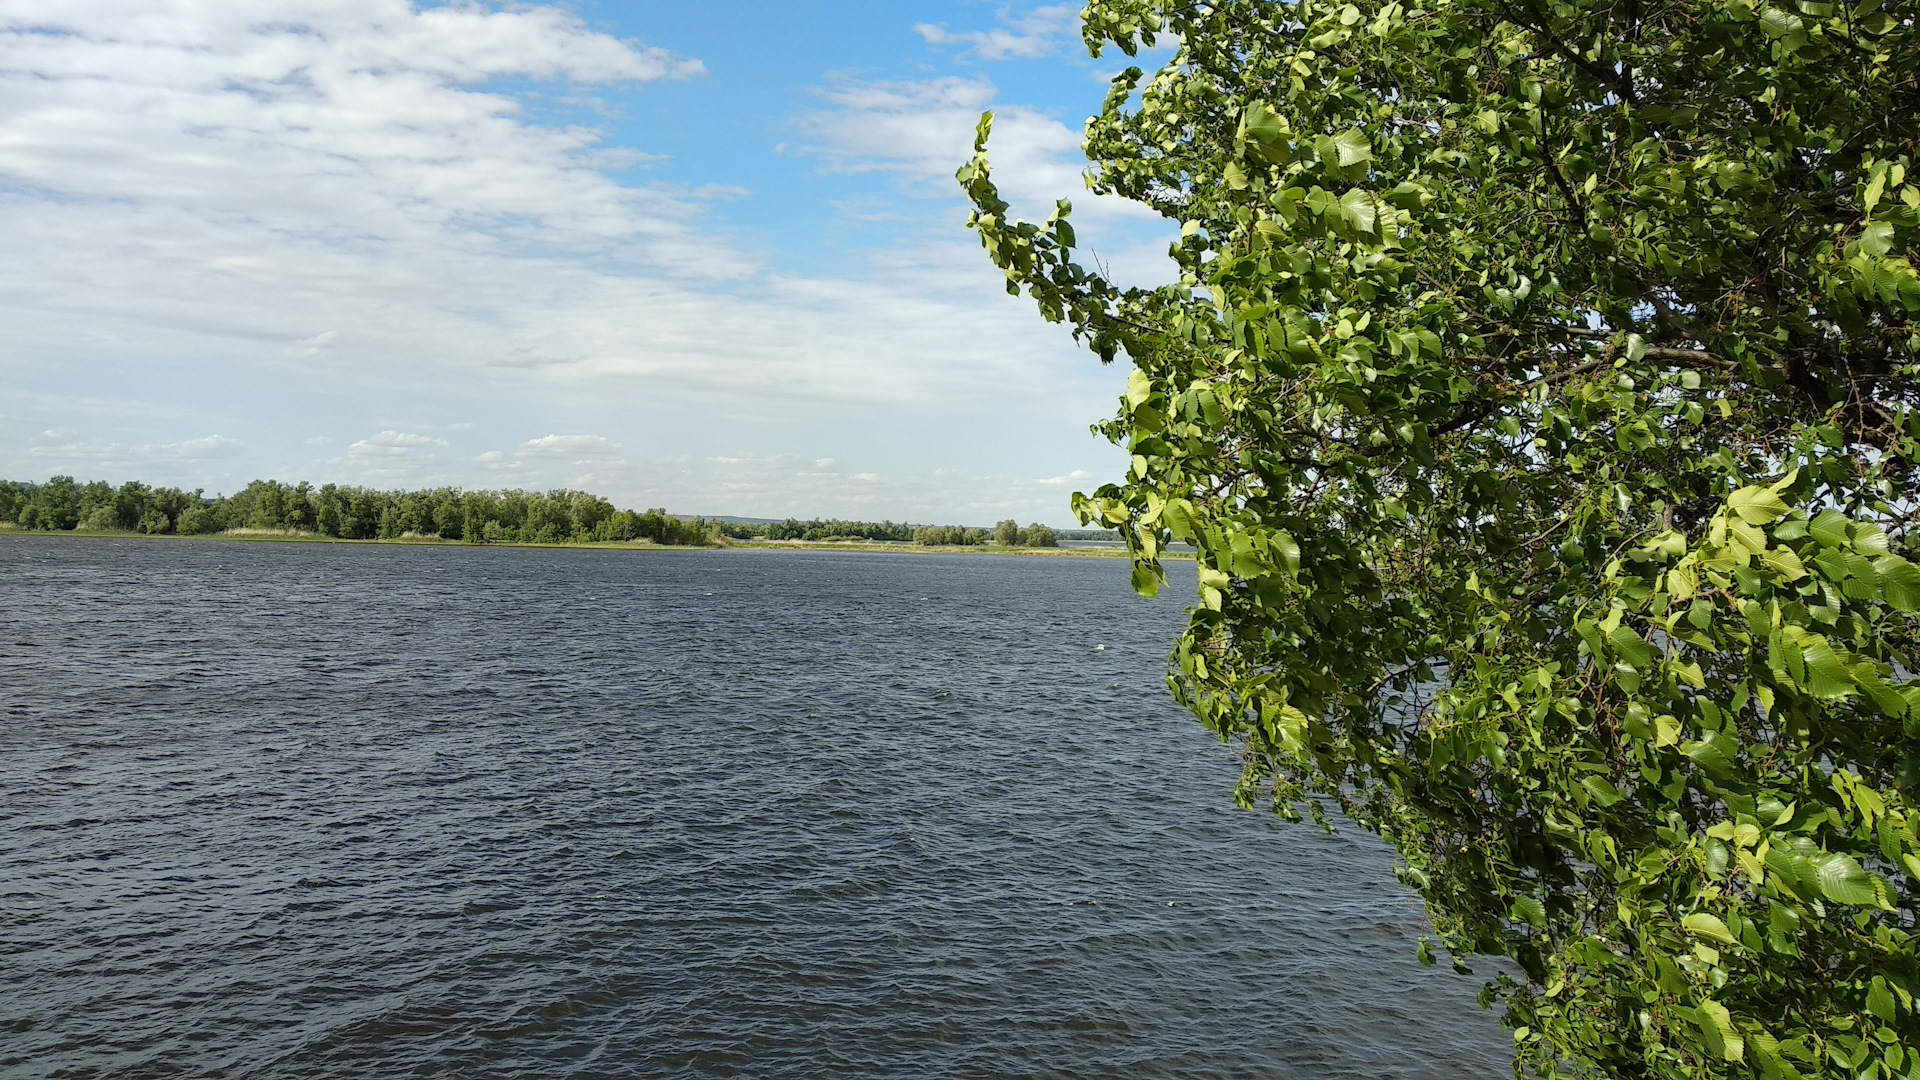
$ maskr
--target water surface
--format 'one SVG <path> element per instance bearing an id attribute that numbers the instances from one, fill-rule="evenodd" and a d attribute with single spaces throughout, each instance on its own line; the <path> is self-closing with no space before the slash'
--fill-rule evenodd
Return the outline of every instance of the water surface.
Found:
<path id="1" fill-rule="evenodd" d="M 1123 563 L 1107 560 L 759 551 L 601 552 L 0 537 L 0 1076 L 24 1077 L 746 1076 L 1503 1077 L 1511 1057 L 1497 1023 L 1472 1005 L 1477 983 L 1412 961 L 1422 916 L 1372 837 L 1320 832 L 1230 808 L 1234 758 L 1166 700 L 1163 657 L 1183 618 L 1179 601 L 1133 598 Z M 1190 568 L 1174 567 L 1176 596 L 1191 591 Z"/>

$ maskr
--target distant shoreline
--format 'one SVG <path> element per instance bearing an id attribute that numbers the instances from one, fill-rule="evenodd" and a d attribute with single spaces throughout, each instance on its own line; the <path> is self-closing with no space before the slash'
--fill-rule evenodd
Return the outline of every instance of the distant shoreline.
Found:
<path id="1" fill-rule="evenodd" d="M 574 543 L 499 542 L 478 544 L 429 536 L 402 537 L 390 539 L 348 539 L 312 533 L 254 530 L 193 535 L 81 530 L 25 530 L 0 523 L 0 537 L 73 538 L 150 541 L 336 544 L 354 546 L 409 546 L 567 550 L 690 552 L 773 550 L 899 554 L 949 554 L 1116 559 L 1130 558 L 1125 547 L 1002 547 L 994 545 L 924 545 L 875 542 L 782 540 L 778 541 L 734 540 L 715 546 L 664 545 L 646 541 L 605 541 Z M 1191 552 L 1163 551 L 1161 559 L 1191 560 Z"/>

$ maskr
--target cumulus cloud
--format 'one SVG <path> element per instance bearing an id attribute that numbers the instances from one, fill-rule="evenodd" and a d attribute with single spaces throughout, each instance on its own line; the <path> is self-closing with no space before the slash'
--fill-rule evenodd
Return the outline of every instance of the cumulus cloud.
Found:
<path id="1" fill-rule="evenodd" d="M 244 444 L 238 440 L 216 435 L 207 437 L 159 444 L 155 449 L 160 454 L 179 458 L 200 459 L 234 457 L 244 450 Z"/>
<path id="2" fill-rule="evenodd" d="M 338 331 L 329 330 L 313 336 L 295 341 L 286 348 L 286 355 L 294 357 L 313 357 L 324 353 L 338 336 Z"/>
<path id="3" fill-rule="evenodd" d="M 50 472 L 82 470 L 117 473 L 148 467 L 156 468 L 159 475 L 173 475 L 177 465 L 233 458 L 245 452 L 245 445 L 239 440 L 217 435 L 172 441 L 132 444 L 85 437 L 66 429 L 47 429 L 30 441 L 29 454 L 32 459 L 47 466 Z"/>
<path id="4" fill-rule="evenodd" d="M 565 435 L 552 434 L 523 443 L 516 452 L 522 455 L 589 456 L 604 456 L 618 454 L 620 445 L 602 436 L 594 435 Z"/>
<path id="5" fill-rule="evenodd" d="M 352 449 L 385 450 L 404 450 L 431 447 L 444 447 L 449 445 L 446 440 L 428 436 L 391 430 L 387 430 L 352 444 Z"/>
<path id="6" fill-rule="evenodd" d="M 999 89 L 986 77 L 949 76 L 926 80 L 888 81 L 837 80 L 818 90 L 824 107 L 803 115 L 802 123 L 816 140 L 807 148 L 828 170 L 849 173 L 888 173 L 900 178 L 907 190 L 923 198 L 953 201 L 959 196 L 953 173 L 972 156 L 976 125 L 983 111 L 995 113 L 990 149 L 996 184 L 1019 216 L 1037 220 L 1051 213 L 1058 199 L 1072 200 L 1076 224 L 1086 245 L 1113 249 L 1149 241 L 1160 264 L 1150 269 L 1151 284 L 1161 284 L 1171 276 L 1163 252 L 1176 230 L 1160 214 L 1136 202 L 1087 192 L 1080 132 L 1041 111 L 997 103 Z M 1139 226 L 1147 226 L 1155 238 L 1144 242 Z"/>
<path id="7" fill-rule="evenodd" d="M 1054 55 L 1073 37 L 1079 23 L 1077 6 L 1063 4 L 1036 8 L 1018 16 L 1004 8 L 999 14 L 1000 27 L 984 31 L 953 32 L 944 24 L 915 24 L 914 29 L 930 46 L 963 46 L 969 55 L 988 62 L 1015 59 L 1038 59 Z"/>
<path id="8" fill-rule="evenodd" d="M 592 132 L 543 128 L 522 122 L 515 100 L 471 88 L 488 78 L 515 77 L 594 83 L 639 82 L 700 74 L 699 64 L 600 35 L 556 7 L 501 12 L 463 5 L 417 10 L 405 0 L 275 4 L 270 21 L 248 0 L 133 2 L 126 0 L 14 0 L 0 25 L 0 170 L 16 180 L 71 197 L 125 200 L 156 215 L 208 216 L 232 225 L 251 223 L 338 241 L 418 237 L 439 230 L 537 223 L 550 240 L 661 236 L 675 231 L 626 190 L 572 158 L 595 147 Z"/>

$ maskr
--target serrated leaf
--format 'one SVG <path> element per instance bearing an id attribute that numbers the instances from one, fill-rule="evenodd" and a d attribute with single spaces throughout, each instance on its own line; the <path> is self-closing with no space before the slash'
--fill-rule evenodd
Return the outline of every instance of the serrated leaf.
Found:
<path id="1" fill-rule="evenodd" d="M 1879 556 L 1889 554 L 1890 546 L 1884 531 L 1871 522 L 1861 522 L 1853 525 L 1852 546 L 1857 553 L 1867 556 Z"/>
<path id="2" fill-rule="evenodd" d="M 1689 759 L 1713 775 L 1724 777 L 1732 775 L 1737 747 L 1730 738 L 1719 732 L 1708 732 L 1700 741 L 1683 744 L 1681 750 Z"/>
<path id="3" fill-rule="evenodd" d="M 1776 7 L 1768 6 L 1761 13 L 1760 22 L 1763 29 L 1770 37 L 1781 38 L 1802 31 L 1804 27 L 1803 21 L 1797 16 Z"/>
<path id="4" fill-rule="evenodd" d="M 1711 1052 L 1727 1061 L 1744 1061 L 1744 1041 L 1735 1028 L 1728 1010 L 1722 1005 L 1711 999 L 1705 999 L 1696 1007 L 1697 1024 L 1702 1034 L 1704 1043 Z"/>
<path id="5" fill-rule="evenodd" d="M 1755 525 L 1769 524 L 1788 514 L 1791 510 L 1778 494 L 1766 487 L 1750 486 L 1738 489 L 1729 496 L 1727 505 L 1742 521 Z"/>
<path id="6" fill-rule="evenodd" d="M 1885 256 L 1893 248 L 1894 232 L 1892 224 L 1886 221 L 1878 221 L 1867 226 L 1862 232 L 1859 242 L 1861 251 L 1865 254 L 1876 257 Z"/>
<path id="7" fill-rule="evenodd" d="M 1125 398 L 1130 405 L 1137 407 L 1145 403 L 1152 394 L 1152 382 L 1146 372 L 1136 368 L 1129 373 Z"/>
<path id="8" fill-rule="evenodd" d="M 1898 691 L 1881 680 L 1876 673 L 1870 677 L 1863 673 L 1860 668 L 1856 667 L 1854 673 L 1855 682 L 1884 714 L 1895 719 L 1903 718 L 1908 715 L 1910 708 L 1906 700 Z"/>
<path id="9" fill-rule="evenodd" d="M 1761 559 L 1766 566 L 1782 576 L 1788 581 L 1796 581 L 1805 576 L 1807 572 L 1803 563 L 1795 552 L 1785 547 L 1772 547 L 1762 554 Z"/>
<path id="10" fill-rule="evenodd" d="M 1636 670 L 1645 670 L 1650 664 L 1652 655 L 1651 648 L 1631 627 L 1620 625 L 1613 630 L 1609 639 L 1617 656 Z"/>
<path id="11" fill-rule="evenodd" d="M 1663 747 L 1675 745 L 1680 741 L 1681 728 L 1679 723 L 1675 717 L 1664 714 L 1655 718 L 1655 727 L 1656 735 L 1655 742 L 1657 747 Z"/>
<path id="12" fill-rule="evenodd" d="M 1288 532 L 1280 531 L 1275 533 L 1270 543 L 1271 550 L 1280 557 L 1282 569 L 1291 574 L 1299 570 L 1301 562 L 1301 551 L 1297 542 Z"/>
<path id="13" fill-rule="evenodd" d="M 1610 807 L 1622 801 L 1622 795 L 1606 779 L 1593 775 L 1587 775 L 1580 778 L 1580 783 L 1596 803 L 1603 807 Z"/>
<path id="14" fill-rule="evenodd" d="M 1729 945 L 1738 945 L 1738 940 L 1721 919 L 1709 913 L 1697 912 L 1684 917 L 1682 921 L 1682 928 L 1690 934 Z"/>
<path id="15" fill-rule="evenodd" d="M 1805 667 L 1805 688 L 1816 697 L 1828 700 L 1837 700 L 1851 696 L 1854 692 L 1850 673 L 1827 641 L 1816 635 L 1802 650 Z"/>
<path id="16" fill-rule="evenodd" d="M 1814 871 L 1814 881 L 1823 897 L 1834 902 L 1859 907 L 1880 907 L 1880 895 L 1870 876 L 1852 857 L 1840 852 L 1819 852 L 1807 858 Z"/>
<path id="17" fill-rule="evenodd" d="M 1893 994 L 1889 991 L 1887 981 L 1882 976 L 1874 976 L 1865 1002 L 1868 1012 L 1889 1024 L 1896 1023 L 1898 1018 Z"/>
<path id="18" fill-rule="evenodd" d="M 1884 555 L 1872 563 L 1880 588 L 1881 595 L 1888 605 L 1903 613 L 1912 613 L 1920 610 L 1920 568 L 1897 555 Z"/>
<path id="19" fill-rule="evenodd" d="M 1336 134 L 1332 139 L 1336 152 L 1338 166 L 1345 168 L 1374 159 L 1370 140 L 1363 132 L 1356 130 L 1348 130 Z"/>
<path id="20" fill-rule="evenodd" d="M 1830 548 L 1843 547 L 1848 543 L 1847 532 L 1848 519 L 1838 511 L 1826 510 L 1808 524 L 1808 531 L 1823 547 Z"/>
<path id="21" fill-rule="evenodd" d="M 1339 207 L 1344 218 L 1356 231 L 1367 233 L 1375 232 L 1377 209 L 1371 196 L 1355 187 L 1342 195 L 1339 201 Z"/>
<path id="22" fill-rule="evenodd" d="M 1256 155 L 1272 164 L 1284 164 L 1291 155 L 1286 121 L 1263 102 L 1255 102 L 1248 106 L 1241 123 L 1241 136 Z"/>
<path id="23" fill-rule="evenodd" d="M 1523 922 L 1536 928 L 1544 928 L 1546 924 L 1546 911 L 1542 902 L 1537 898 L 1530 896 L 1522 896 L 1514 899 L 1511 910 L 1511 916 L 1515 921 Z"/>

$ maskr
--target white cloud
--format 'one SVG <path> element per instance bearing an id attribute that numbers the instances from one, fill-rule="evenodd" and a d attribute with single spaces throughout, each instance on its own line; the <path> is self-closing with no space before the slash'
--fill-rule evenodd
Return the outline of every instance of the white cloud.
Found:
<path id="1" fill-rule="evenodd" d="M 1087 191 L 1080 133 L 1053 117 L 1033 109 L 997 103 L 998 89 L 989 79 L 949 77 L 920 81 L 866 82 L 841 78 L 818 91 L 827 107 L 802 115 L 801 122 L 816 139 L 806 150 L 833 172 L 890 174 L 899 178 L 906 192 L 950 205 L 961 196 L 953 173 L 972 156 L 976 125 L 983 111 L 995 113 L 989 149 L 995 183 L 1017 217 L 1039 222 L 1052 213 L 1059 199 L 1071 200 L 1082 264 L 1105 270 L 1118 284 L 1154 287 L 1176 279 L 1177 273 L 1166 252 L 1178 226 L 1144 204 Z M 941 213 L 937 226 L 944 235 L 954 234 L 956 214 Z M 971 244 L 970 259 L 976 265 L 984 259 Z"/>
<path id="2" fill-rule="evenodd" d="M 174 457 L 194 459 L 222 458 L 237 456 L 245 446 L 238 440 L 215 435 L 209 437 L 159 444 L 155 449 L 158 453 Z"/>
<path id="3" fill-rule="evenodd" d="M 1037 8 L 1017 17 L 1004 8 L 999 14 L 1000 27 L 985 31 L 952 32 L 943 24 L 915 24 L 914 29 L 928 44 L 936 46 L 966 45 L 968 54 L 988 62 L 1012 59 L 1037 59 L 1055 55 L 1064 43 L 1072 39 L 1079 25 L 1077 6 L 1064 4 Z"/>
<path id="4" fill-rule="evenodd" d="M 434 437 L 391 430 L 386 430 L 353 444 L 356 449 L 361 447 L 394 450 L 433 447 L 444 447 L 449 445 L 447 441 Z"/>
<path id="5" fill-rule="evenodd" d="M 550 435 L 525 442 L 516 450 L 519 455 L 603 456 L 618 454 L 620 448 L 619 444 L 599 435 Z"/>
<path id="6" fill-rule="evenodd" d="M 331 438 L 324 436 L 315 436 L 304 440 L 304 445 L 311 447 L 325 447 L 331 445 L 333 441 Z"/>
<path id="7" fill-rule="evenodd" d="M 293 342 L 286 350 L 287 356 L 300 357 L 310 357 L 320 355 L 329 349 L 332 343 L 338 336 L 338 331 L 328 330 L 314 336 Z"/>
<path id="8" fill-rule="evenodd" d="M 240 440 L 214 435 L 198 438 L 142 444 L 126 444 L 98 438 L 87 438 L 65 429 L 47 429 L 32 439 L 29 445 L 29 456 L 54 472 L 77 469 L 122 472 L 146 466 L 160 466 L 162 474 L 173 474 L 168 463 L 209 461 L 236 457 L 245 451 L 245 445 Z"/>

